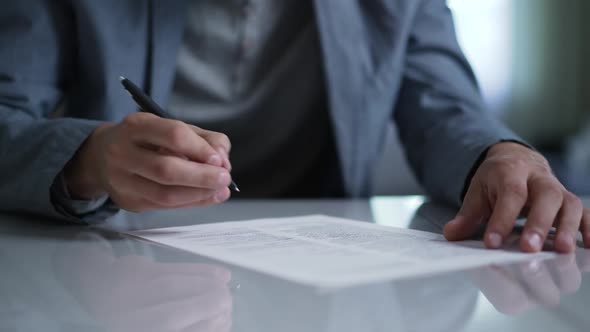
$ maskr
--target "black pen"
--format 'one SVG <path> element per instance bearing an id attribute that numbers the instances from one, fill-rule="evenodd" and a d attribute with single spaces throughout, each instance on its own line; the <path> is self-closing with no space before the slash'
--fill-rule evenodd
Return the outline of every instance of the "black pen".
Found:
<path id="1" fill-rule="evenodd" d="M 120 81 L 124 88 L 130 95 L 135 102 L 139 107 L 141 111 L 151 113 L 160 117 L 168 119 L 173 119 L 173 117 L 148 96 L 137 86 L 132 82 L 124 77 L 120 76 Z M 229 188 L 237 192 L 241 192 L 240 191 L 233 179 L 230 184 Z"/>

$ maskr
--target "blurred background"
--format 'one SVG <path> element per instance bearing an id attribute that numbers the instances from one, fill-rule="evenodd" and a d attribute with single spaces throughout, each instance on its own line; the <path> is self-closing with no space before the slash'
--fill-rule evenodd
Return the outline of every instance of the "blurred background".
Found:
<path id="1" fill-rule="evenodd" d="M 586 13 L 590 12 L 590 0 L 447 0 L 453 13 L 459 41 L 477 76 L 489 110 L 500 118 L 510 127 L 547 156 L 557 175 L 571 191 L 581 194 L 590 194 L 590 95 L 585 91 L 590 82 L 590 47 L 585 40 L 590 32 L 590 21 L 586 19 Z M 388 144 L 375 181 L 375 194 L 416 194 L 422 191 L 408 168 L 399 145 L 395 128 L 390 128 L 389 137 L 392 144 Z"/>

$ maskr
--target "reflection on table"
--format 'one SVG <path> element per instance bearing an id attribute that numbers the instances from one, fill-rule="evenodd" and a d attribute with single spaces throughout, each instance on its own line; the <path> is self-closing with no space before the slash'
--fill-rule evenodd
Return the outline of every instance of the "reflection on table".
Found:
<path id="1" fill-rule="evenodd" d="M 558 329 L 562 331 L 583 330 L 590 322 L 586 310 L 590 301 L 589 292 L 590 252 L 580 249 L 574 254 L 549 260 L 488 267 L 472 270 L 376 284 L 328 292 L 291 283 L 180 251 L 131 238 L 112 231 L 85 227 L 60 225 L 48 220 L 38 220 L 33 217 L 2 215 L 0 226 L 0 298 L 0 327 L 17 331 L 228 331 L 477 331 L 508 330 L 518 326 L 518 330 Z M 455 211 L 432 203 L 416 204 L 416 199 L 408 200 L 398 199 L 390 202 L 398 212 L 397 217 L 376 206 L 388 202 L 354 202 L 353 214 L 362 215 L 375 210 L 375 222 L 430 231 L 440 230 L 439 221 Z M 177 223 L 191 224 L 190 211 L 182 211 L 177 219 L 174 214 L 130 215 L 133 220 L 143 218 L 150 227 L 165 226 L 172 218 Z M 308 207 L 308 212 L 315 213 L 333 208 L 341 213 L 346 209 L 346 201 Z M 242 206 L 233 206 L 231 213 L 236 213 Z M 306 212 L 305 207 L 299 206 L 299 211 Z"/>

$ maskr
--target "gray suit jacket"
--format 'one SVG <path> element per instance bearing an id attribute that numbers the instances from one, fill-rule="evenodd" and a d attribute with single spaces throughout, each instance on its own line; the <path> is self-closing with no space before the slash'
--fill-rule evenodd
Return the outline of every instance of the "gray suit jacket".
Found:
<path id="1" fill-rule="evenodd" d="M 0 209 L 25 211 L 64 218 L 63 213 L 56 209 L 49 190 L 56 176 L 100 121 L 118 121 L 137 108 L 120 87 L 118 78 L 121 74 L 142 85 L 157 102 L 164 104 L 170 92 L 183 26 L 185 0 L 20 0 L 3 3 L 0 18 Z M 443 0 L 314 0 L 323 54 L 330 109 L 346 191 L 351 197 L 370 195 L 371 176 L 383 144 L 387 123 L 395 120 L 409 160 L 418 178 L 431 195 L 458 204 L 468 174 L 481 154 L 491 145 L 502 140 L 517 140 L 514 134 L 486 115 L 474 76 L 457 43 L 450 11 Z M 60 117 L 53 116 L 57 108 L 63 111 Z"/>

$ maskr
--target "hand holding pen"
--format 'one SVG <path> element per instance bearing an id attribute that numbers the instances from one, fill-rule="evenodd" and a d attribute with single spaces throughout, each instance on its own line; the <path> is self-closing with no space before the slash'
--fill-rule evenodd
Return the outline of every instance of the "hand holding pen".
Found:
<path id="1" fill-rule="evenodd" d="M 164 110 L 131 81 L 121 76 L 120 81 L 123 86 L 135 102 L 141 111 L 153 114 L 166 119 L 174 119 L 169 113 Z M 194 127 L 202 137 L 218 135 L 224 135 L 216 140 L 212 140 L 213 144 L 219 141 L 218 147 L 213 146 L 224 155 L 223 166 L 231 171 L 231 165 L 229 161 L 229 151 L 231 147 L 229 140 L 225 135 L 218 133 L 209 131 L 196 127 Z M 230 184 L 230 189 L 238 192 L 240 191 L 233 179 Z"/>
<path id="2" fill-rule="evenodd" d="M 231 167 L 228 157 L 231 146 L 227 136 L 223 134 L 204 130 L 177 120 L 165 118 L 146 112 L 137 112 L 130 114 L 119 123 L 104 123 L 95 128 L 80 147 L 64 169 L 63 176 L 70 195 L 78 199 L 95 199 L 106 195 L 121 208 L 132 211 L 144 211 L 156 209 L 204 206 L 221 203 L 229 198 L 231 193 L 228 187 L 232 182 L 230 173 Z"/>

